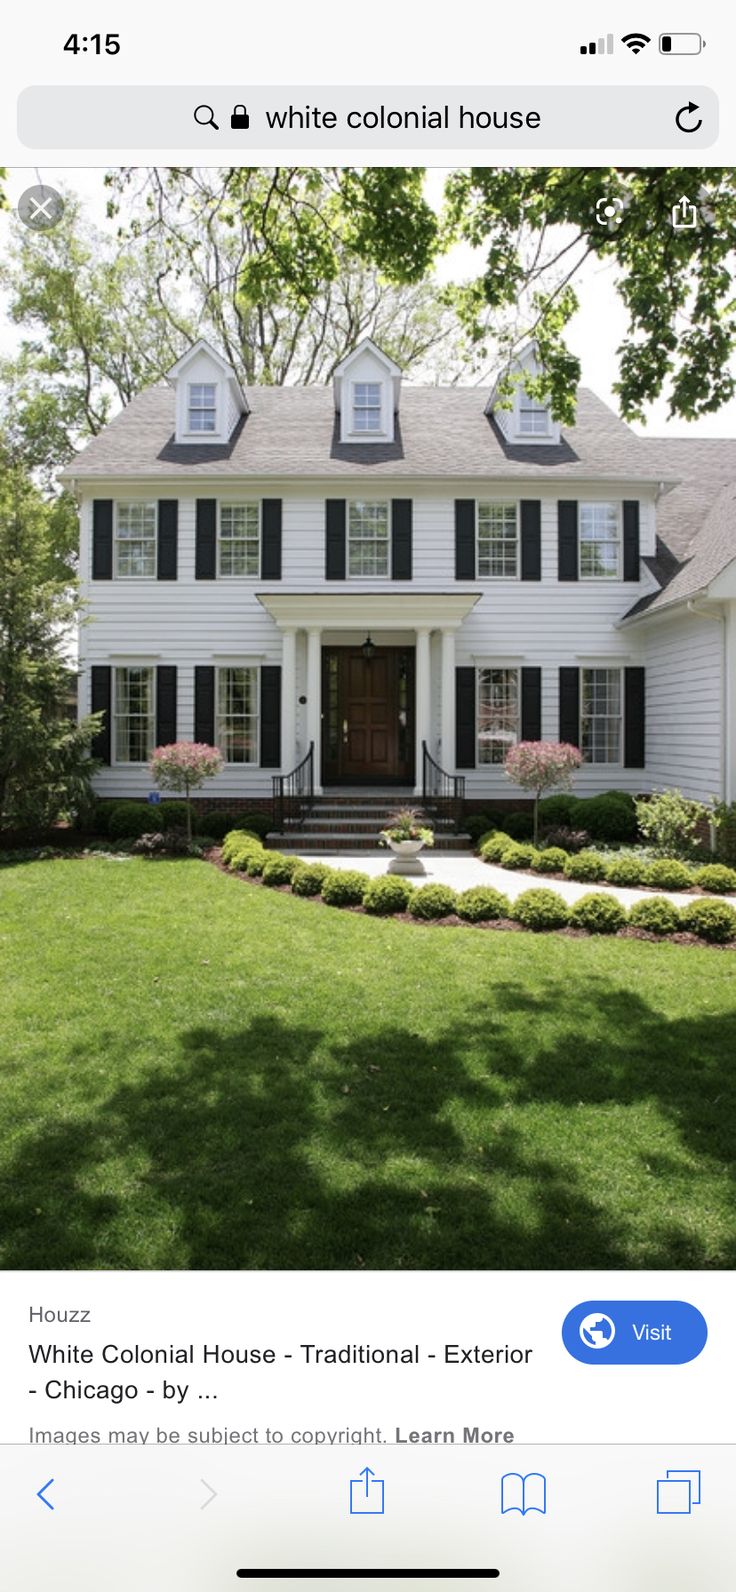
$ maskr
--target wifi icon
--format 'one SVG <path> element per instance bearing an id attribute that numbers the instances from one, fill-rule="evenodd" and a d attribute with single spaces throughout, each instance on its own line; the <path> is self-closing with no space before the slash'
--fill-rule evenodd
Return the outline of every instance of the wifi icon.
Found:
<path id="1" fill-rule="evenodd" d="M 622 37 L 621 42 L 629 48 L 632 52 L 636 54 L 640 53 L 651 40 L 650 37 L 642 33 L 633 32 Z"/>

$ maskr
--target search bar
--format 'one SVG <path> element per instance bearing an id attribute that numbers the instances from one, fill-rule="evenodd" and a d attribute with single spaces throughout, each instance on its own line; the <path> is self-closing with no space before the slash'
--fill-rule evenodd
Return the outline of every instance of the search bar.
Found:
<path id="1" fill-rule="evenodd" d="M 645 86 L 483 86 L 391 87 L 383 86 L 127 86 L 107 87 L 30 86 L 18 98 L 18 130 L 21 143 L 34 150 L 233 150 L 287 148 L 352 150 L 357 149 L 640 149 L 684 150 L 711 146 L 718 136 L 718 98 L 709 87 Z"/>

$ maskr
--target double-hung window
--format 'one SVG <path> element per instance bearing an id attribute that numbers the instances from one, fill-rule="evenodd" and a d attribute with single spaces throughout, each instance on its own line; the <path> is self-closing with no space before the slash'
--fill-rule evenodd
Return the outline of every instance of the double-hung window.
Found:
<path id="1" fill-rule="evenodd" d="M 622 672 L 620 668 L 584 668 L 581 672 L 581 748 L 585 762 L 601 764 L 617 764 L 621 762 L 623 717 L 622 702 Z"/>
<path id="2" fill-rule="evenodd" d="M 621 554 L 621 528 L 619 508 L 614 502 L 580 503 L 579 520 L 579 578 L 620 578 Z"/>
<path id="3" fill-rule="evenodd" d="M 258 699 L 259 670 L 255 667 L 220 667 L 217 672 L 216 728 L 217 744 L 228 764 L 254 764 L 258 762 L 258 732 L 259 722 Z"/>
<path id="4" fill-rule="evenodd" d="M 353 388 L 353 429 L 356 433 L 377 432 L 382 430 L 381 412 L 382 404 L 380 382 L 356 382 Z"/>
<path id="5" fill-rule="evenodd" d="M 193 383 L 189 385 L 188 400 L 188 431 L 194 433 L 211 433 L 217 431 L 217 390 L 216 383 Z"/>
<path id="6" fill-rule="evenodd" d="M 157 537 L 156 503 L 135 501 L 116 504 L 115 522 L 115 575 L 119 578 L 143 578 L 156 576 Z"/>
<path id="7" fill-rule="evenodd" d="M 515 668 L 483 668 L 477 670 L 477 726 L 478 764 L 503 764 L 508 750 L 519 740 L 520 722 L 519 685 L 519 670 Z"/>
<path id="8" fill-rule="evenodd" d="M 155 730 L 154 670 L 149 666 L 135 667 L 119 667 L 115 669 L 114 714 L 114 760 L 119 763 L 146 763 L 154 750 Z"/>
<path id="9" fill-rule="evenodd" d="M 519 396 L 518 421 L 519 433 L 523 435 L 540 436 L 548 435 L 549 427 L 549 411 L 547 405 L 532 398 L 522 389 Z"/>
<path id="10" fill-rule="evenodd" d="M 478 503 L 477 512 L 478 558 L 478 577 L 496 577 L 515 578 L 518 573 L 518 512 L 516 503 Z"/>
<path id="11" fill-rule="evenodd" d="M 219 575 L 224 577 L 233 576 L 258 576 L 260 565 L 260 521 L 259 506 L 256 502 L 241 504 L 220 504 L 219 546 Z"/>
<path id="12" fill-rule="evenodd" d="M 390 541 L 389 504 L 385 501 L 356 500 L 349 503 L 348 546 L 348 572 L 350 577 L 364 577 L 387 576 L 389 572 Z"/>

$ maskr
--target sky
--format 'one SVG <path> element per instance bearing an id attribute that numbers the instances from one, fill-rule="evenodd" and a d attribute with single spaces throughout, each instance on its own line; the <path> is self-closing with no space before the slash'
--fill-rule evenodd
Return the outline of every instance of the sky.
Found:
<path id="1" fill-rule="evenodd" d="M 615 291 L 615 264 L 590 258 L 575 283 L 582 307 L 568 328 L 567 343 L 581 361 L 583 385 L 592 388 L 603 400 L 618 408 L 613 388 L 617 373 L 616 349 L 626 330 L 626 313 Z M 63 175 L 65 186 L 73 187 L 86 203 L 90 219 L 99 227 L 106 227 L 105 209 L 106 195 L 103 185 L 104 168 L 78 168 L 55 174 L 50 168 L 38 173 L 27 168 L 9 173 L 8 196 L 13 205 L 25 188 L 40 180 L 50 182 Z M 646 435 L 736 437 L 736 398 L 718 412 L 692 422 L 668 419 L 666 398 L 648 407 L 646 428 L 636 425 L 633 429 Z M 463 245 L 444 257 L 437 274 L 441 281 L 477 274 L 483 259 Z M 9 353 L 17 344 L 18 330 L 8 324 L 0 293 L 0 352 Z M 445 171 L 430 171 L 426 190 L 431 203 L 440 204 Z M 6 213 L 0 216 L 0 250 L 12 223 Z"/>

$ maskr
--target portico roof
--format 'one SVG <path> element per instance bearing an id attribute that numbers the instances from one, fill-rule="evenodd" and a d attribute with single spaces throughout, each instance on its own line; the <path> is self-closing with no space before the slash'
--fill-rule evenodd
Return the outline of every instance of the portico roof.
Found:
<path id="1" fill-rule="evenodd" d="M 399 628 L 435 630 L 459 627 L 481 597 L 481 590 L 452 593 L 424 593 L 408 590 L 399 592 L 294 592 L 269 591 L 256 593 L 258 600 L 281 628 L 322 628 L 351 630 L 363 626 L 374 632 Z"/>

